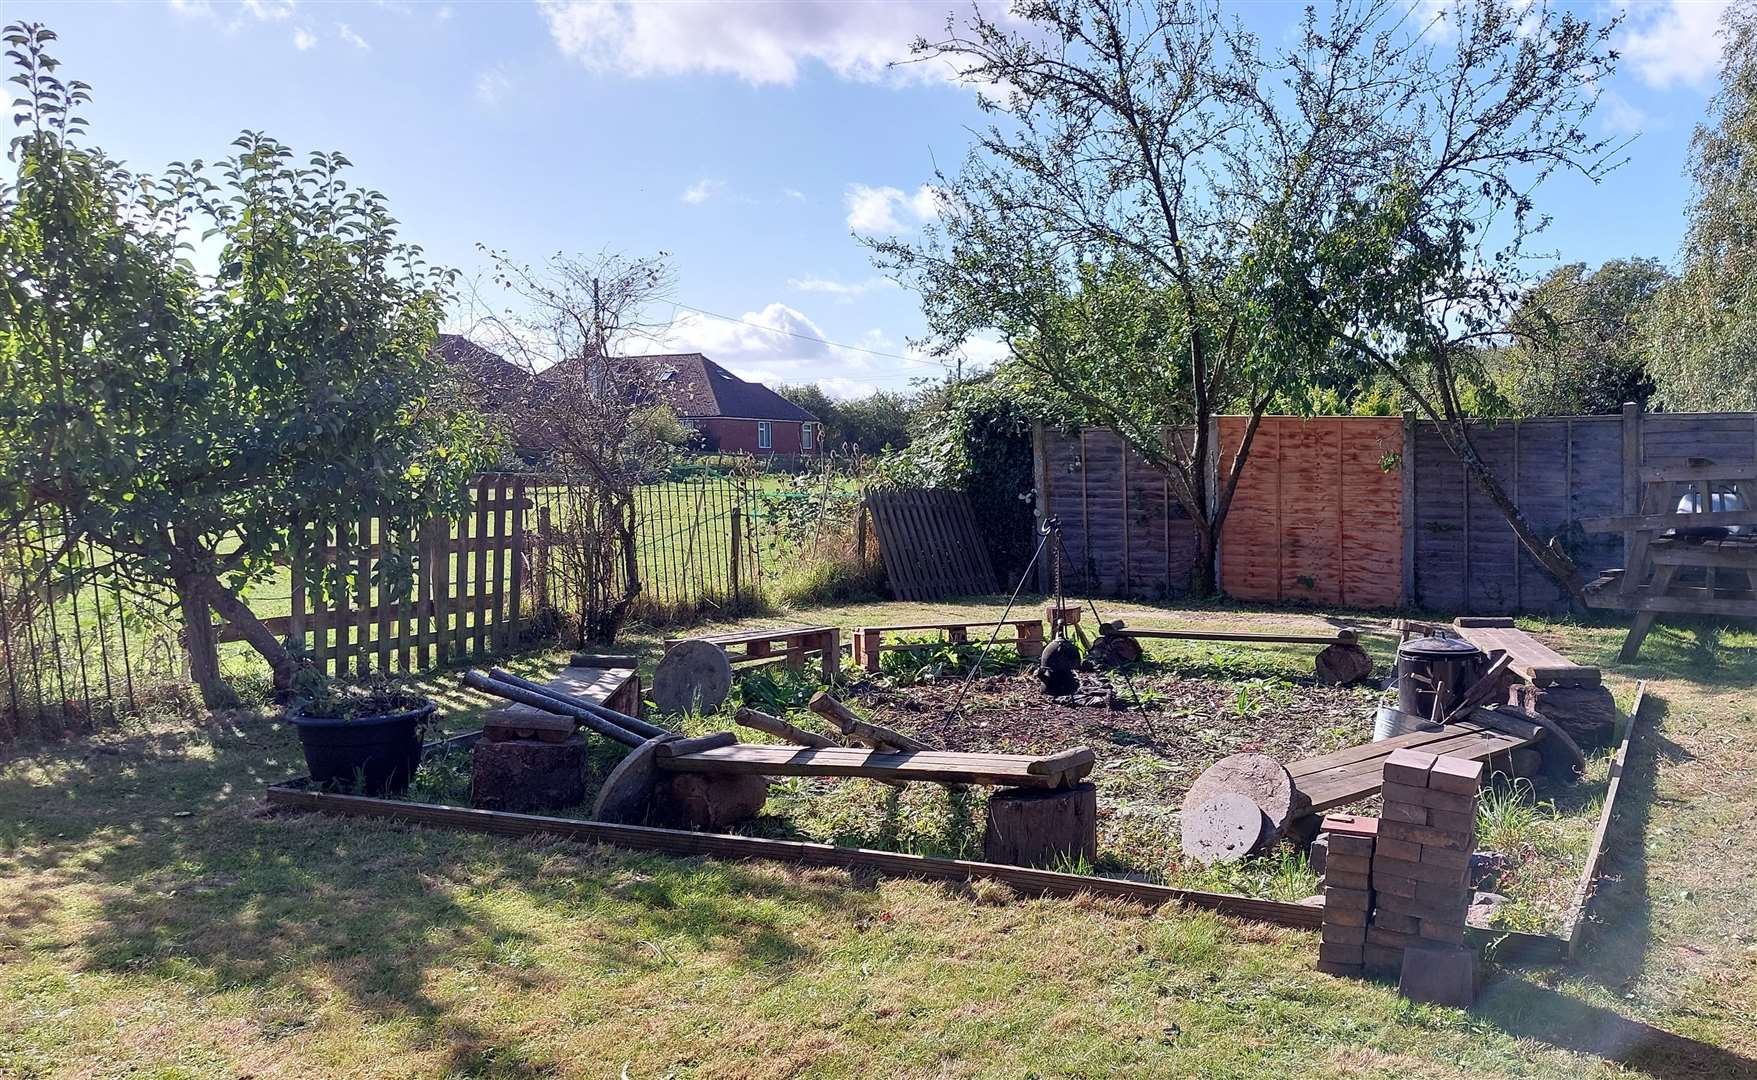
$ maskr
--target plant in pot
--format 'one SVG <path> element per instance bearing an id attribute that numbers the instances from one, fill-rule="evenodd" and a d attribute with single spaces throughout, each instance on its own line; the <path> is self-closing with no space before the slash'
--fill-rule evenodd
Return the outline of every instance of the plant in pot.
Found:
<path id="1" fill-rule="evenodd" d="M 312 667 L 305 667 L 294 680 L 295 698 L 286 715 L 298 731 L 311 780 L 325 787 L 370 795 L 400 794 L 406 791 L 421 761 L 425 729 L 437 708 L 434 702 L 386 680 L 360 685 L 337 684 Z"/>

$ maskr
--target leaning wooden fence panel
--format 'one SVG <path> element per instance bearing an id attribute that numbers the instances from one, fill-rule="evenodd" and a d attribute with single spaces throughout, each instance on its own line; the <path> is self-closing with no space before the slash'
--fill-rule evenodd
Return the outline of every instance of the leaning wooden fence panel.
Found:
<path id="1" fill-rule="evenodd" d="M 866 500 L 888 582 L 899 600 L 921 601 L 992 592 L 997 585 L 986 547 L 982 542 L 968 498 L 963 493 L 921 489 L 867 493 Z"/>

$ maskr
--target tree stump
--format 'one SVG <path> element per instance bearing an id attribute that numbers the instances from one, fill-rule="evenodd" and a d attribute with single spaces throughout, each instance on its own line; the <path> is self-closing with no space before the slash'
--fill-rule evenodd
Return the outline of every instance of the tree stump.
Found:
<path id="1" fill-rule="evenodd" d="M 1250 798 L 1235 792 L 1219 792 L 1205 798 L 1185 801 L 1182 814 L 1182 850 L 1185 855 L 1204 865 L 1241 860 L 1259 848 L 1272 832 L 1262 811 Z"/>
<path id="2" fill-rule="evenodd" d="M 752 774 L 662 773 L 652 799 L 652 815 L 660 824 L 680 828 L 721 830 L 754 817 L 762 810 L 768 795 L 769 777 Z"/>
<path id="3" fill-rule="evenodd" d="M 1096 787 L 1091 783 L 1081 783 L 1068 788 L 1052 790 L 1030 789 L 1002 789 L 989 798 L 987 825 L 984 838 L 984 860 L 992 863 L 1041 867 L 1080 863 L 1091 866 L 1097 859 L 1097 812 Z"/>
<path id="4" fill-rule="evenodd" d="M 531 740 L 478 741 L 474 751 L 471 784 L 471 805 L 477 808 L 519 812 L 541 812 L 577 805 L 585 799 L 588 744 L 583 736 L 575 735 L 564 742 L 554 743 Z"/>
<path id="5" fill-rule="evenodd" d="M 1602 685 L 1576 687 L 1519 685 L 1512 690 L 1513 703 L 1528 711 L 1537 713 L 1566 731 L 1583 750 L 1603 748 L 1614 743 L 1618 719 L 1616 706 L 1610 691 Z"/>
<path id="6" fill-rule="evenodd" d="M 1326 686 L 1348 686 L 1362 682 L 1370 678 L 1373 672 L 1373 665 L 1369 655 L 1359 644 L 1339 643 L 1328 646 L 1319 652 L 1315 661 L 1315 671 L 1318 682 Z"/>
<path id="7" fill-rule="evenodd" d="M 1237 793 L 1250 799 L 1261 811 L 1268 824 L 1269 833 L 1266 842 L 1282 836 L 1295 815 L 1309 802 L 1297 789 L 1287 769 L 1274 759 L 1262 754 L 1235 754 L 1221 759 L 1202 773 L 1191 787 L 1185 798 L 1185 808 L 1224 792 Z"/>

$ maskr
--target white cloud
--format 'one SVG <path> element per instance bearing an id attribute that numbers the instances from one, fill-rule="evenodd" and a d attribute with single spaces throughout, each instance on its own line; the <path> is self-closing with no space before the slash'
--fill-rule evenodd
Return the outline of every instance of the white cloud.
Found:
<path id="1" fill-rule="evenodd" d="M 295 28 L 293 39 L 296 48 L 301 51 L 307 51 L 314 47 L 318 41 L 316 35 L 304 27 Z"/>
<path id="2" fill-rule="evenodd" d="M 369 43 L 346 23 L 337 23 L 338 36 L 345 42 L 360 50 L 366 50 L 370 48 Z"/>
<path id="3" fill-rule="evenodd" d="M 1644 111 L 1613 90 L 1606 90 L 1600 95 L 1598 109 L 1604 129 L 1612 135 L 1636 135 L 1653 126 L 1651 119 Z"/>
<path id="4" fill-rule="evenodd" d="M 689 186 L 680 197 L 682 202 L 691 205 L 698 205 L 706 202 L 720 193 L 724 187 L 724 181 L 711 178 L 702 178 Z"/>
<path id="5" fill-rule="evenodd" d="M 802 202 L 806 201 L 806 195 L 801 191 L 794 188 L 788 187 L 782 189 L 782 195 L 786 198 L 795 201 Z"/>
<path id="6" fill-rule="evenodd" d="M 280 21 L 291 17 L 295 8 L 294 0 L 244 0 L 243 10 L 260 21 Z"/>
<path id="7" fill-rule="evenodd" d="M 593 70 L 640 77 L 701 73 L 731 75 L 754 84 L 791 84 L 805 65 L 820 65 L 843 79 L 915 81 L 953 78 L 950 66 L 942 62 L 893 64 L 909 60 L 909 45 L 916 36 L 941 36 L 952 5 L 943 0 L 755 0 L 741 3 L 683 0 L 667 3 L 642 3 L 635 0 L 539 0 L 539 7 L 560 50 Z M 1005 6 L 986 0 L 998 10 Z"/>
<path id="8" fill-rule="evenodd" d="M 856 339 L 853 347 L 830 343 L 818 325 L 802 311 L 779 301 L 730 321 L 684 310 L 651 342 L 641 345 L 641 352 L 701 352 L 741 377 L 770 385 L 816 383 L 827 393 L 858 396 L 880 386 L 905 390 L 912 378 L 940 376 L 944 370 L 939 364 L 902 347 L 882 331 L 872 330 Z M 903 354 L 905 359 L 873 355 L 860 349 Z"/>
<path id="9" fill-rule="evenodd" d="M 942 196 L 930 186 L 923 184 L 912 194 L 890 186 L 875 187 L 853 182 L 845 190 L 844 201 L 848 211 L 846 224 L 856 232 L 872 234 L 891 234 L 910 231 L 918 225 L 939 217 Z"/>
<path id="10" fill-rule="evenodd" d="M 174 13 L 181 16 L 199 18 L 211 17 L 216 13 L 210 0 L 170 0 L 170 7 Z"/>
<path id="11" fill-rule="evenodd" d="M 478 102 L 485 105 L 492 105 L 500 101 L 511 87 L 511 81 L 499 66 L 479 73 L 475 81 L 475 96 Z"/>
<path id="12" fill-rule="evenodd" d="M 1620 44 L 1621 52 L 1649 85 L 1663 90 L 1677 83 L 1698 87 L 1704 86 L 1716 76 L 1720 66 L 1722 43 L 1718 32 L 1725 5 L 1701 0 L 1670 0 L 1666 3 L 1641 6 L 1631 11 L 1631 20 Z"/>
<path id="13" fill-rule="evenodd" d="M 830 278 L 810 276 L 791 279 L 787 283 L 790 288 L 804 292 L 824 293 L 845 300 L 876 290 L 896 287 L 896 282 L 877 275 L 855 282 L 845 282 Z"/>
<path id="14" fill-rule="evenodd" d="M 448 4 L 441 4 L 434 12 L 435 18 L 439 21 L 449 21 L 453 16 L 453 8 Z"/>

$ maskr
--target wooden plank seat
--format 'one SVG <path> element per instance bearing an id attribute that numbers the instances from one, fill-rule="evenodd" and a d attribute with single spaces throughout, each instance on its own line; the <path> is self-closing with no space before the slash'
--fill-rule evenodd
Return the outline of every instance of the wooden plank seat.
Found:
<path id="1" fill-rule="evenodd" d="M 948 622 L 862 626 L 853 631 L 853 657 L 856 663 L 870 673 L 880 671 L 880 657 L 883 651 L 923 647 L 921 643 L 883 642 L 886 634 L 929 631 L 942 631 L 947 642 L 960 643 L 968 641 L 970 629 L 1013 628 L 1014 634 L 1012 641 L 1020 657 L 1033 660 L 1041 656 L 1044 646 L 1043 622 L 1034 618 L 970 622 Z"/>
<path id="2" fill-rule="evenodd" d="M 1122 633 L 1131 637 L 1162 640 L 1183 640 L 1273 644 L 1307 644 L 1318 645 L 1357 644 L 1359 635 L 1357 630 L 1343 627 L 1332 634 L 1311 634 L 1161 629 L 1130 627 L 1123 627 Z"/>
<path id="3" fill-rule="evenodd" d="M 1511 657 L 1511 670 L 1535 686 L 1598 686 L 1601 682 L 1601 671 L 1596 667 L 1576 664 L 1528 633 L 1514 627 L 1512 618 L 1482 617 L 1459 617 L 1452 628 L 1458 636 L 1482 649 L 1487 654 L 1500 649 Z"/>
<path id="4" fill-rule="evenodd" d="M 827 625 L 791 625 L 772 627 L 764 627 L 693 638 L 666 638 L 664 644 L 666 652 L 685 640 L 703 640 L 720 647 L 732 665 L 782 662 L 793 668 L 803 668 L 809 655 L 818 654 L 822 678 L 827 682 L 834 682 L 840 665 L 840 628 Z"/>
<path id="5" fill-rule="evenodd" d="M 761 744 L 737 744 L 670 756 L 662 752 L 656 763 L 665 771 L 685 772 L 868 778 L 884 780 L 921 781 L 947 785 L 972 784 L 1009 787 L 1056 788 L 1074 785 L 1090 773 L 1096 758 L 1085 748 L 1050 756 L 924 751 L 885 752 L 857 747 L 804 748 Z"/>
<path id="6" fill-rule="evenodd" d="M 1454 756 L 1472 760 L 1485 760 L 1538 742 L 1545 733 L 1527 720 L 1510 717 L 1491 722 L 1473 717 L 1445 725 L 1439 731 L 1418 731 L 1375 742 L 1358 745 L 1290 764 L 1288 768 L 1297 790 L 1311 801 L 1301 815 L 1321 812 L 1358 801 L 1380 791 L 1385 758 L 1399 748 L 1412 748 L 1443 756 Z"/>
<path id="7" fill-rule="evenodd" d="M 565 694 L 586 699 L 619 712 L 639 717 L 642 695 L 639 674 L 632 668 L 570 667 L 545 683 L 549 689 Z M 570 735 L 576 725 L 574 721 L 525 704 L 505 701 L 483 717 L 484 731 L 491 737 L 532 737 L 550 739 L 563 730 Z"/>

